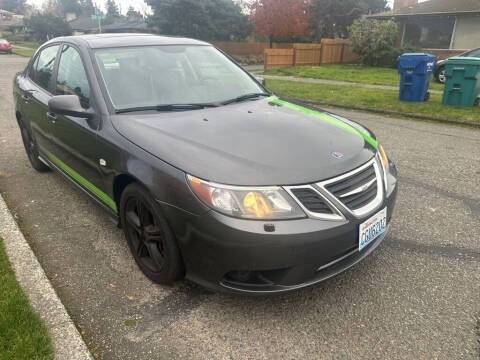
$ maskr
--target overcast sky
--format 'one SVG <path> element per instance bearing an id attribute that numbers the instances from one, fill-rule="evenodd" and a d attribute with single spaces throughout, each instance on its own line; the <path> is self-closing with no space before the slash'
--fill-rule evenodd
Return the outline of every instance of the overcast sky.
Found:
<path id="1" fill-rule="evenodd" d="M 143 13 L 147 10 L 148 6 L 143 0 L 115 0 L 117 4 L 121 7 L 122 13 L 125 14 L 129 6 L 131 5 L 137 10 Z M 48 0 L 27 0 L 27 4 L 28 3 L 36 7 L 41 8 L 44 2 Z M 94 4 L 101 9 L 105 9 L 106 0 L 92 0 Z"/>
<path id="2" fill-rule="evenodd" d="M 137 10 L 143 13 L 145 13 L 148 8 L 147 4 L 142 0 L 116 0 L 117 4 L 121 6 L 122 13 L 125 14 L 129 6 L 131 5 Z M 27 4 L 28 3 L 40 8 L 46 0 L 27 0 Z M 92 0 L 100 9 L 105 9 L 106 0 Z M 389 0 L 388 2 L 391 8 L 393 5 L 393 0 Z M 426 0 L 418 0 L 421 2 Z"/>

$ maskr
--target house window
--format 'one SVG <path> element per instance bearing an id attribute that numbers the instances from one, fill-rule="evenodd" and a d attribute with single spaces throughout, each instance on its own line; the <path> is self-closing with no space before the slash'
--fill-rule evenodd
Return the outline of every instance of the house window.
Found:
<path id="1" fill-rule="evenodd" d="M 451 16 L 435 16 L 425 17 L 416 16 L 407 18 L 405 33 L 403 43 L 415 47 L 429 49 L 449 49 L 453 32 L 455 21 L 455 17 Z"/>

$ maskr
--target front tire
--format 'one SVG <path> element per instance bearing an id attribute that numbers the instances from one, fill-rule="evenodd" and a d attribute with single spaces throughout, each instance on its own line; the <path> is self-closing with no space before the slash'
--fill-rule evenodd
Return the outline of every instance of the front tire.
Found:
<path id="1" fill-rule="evenodd" d="M 159 205 L 145 188 L 136 183 L 128 185 L 122 194 L 120 208 L 120 214 L 122 227 L 128 244 L 132 254 L 137 264 L 144 274 L 154 282 L 161 284 L 170 284 L 177 280 L 183 279 L 184 273 L 184 268 L 179 249 L 175 237 L 166 220 Z"/>
<path id="2" fill-rule="evenodd" d="M 39 154 L 37 146 L 35 142 L 27 129 L 23 123 L 19 121 L 19 123 L 22 139 L 27 155 L 32 167 L 39 172 L 46 172 L 50 170 L 48 166 L 39 160 Z"/>

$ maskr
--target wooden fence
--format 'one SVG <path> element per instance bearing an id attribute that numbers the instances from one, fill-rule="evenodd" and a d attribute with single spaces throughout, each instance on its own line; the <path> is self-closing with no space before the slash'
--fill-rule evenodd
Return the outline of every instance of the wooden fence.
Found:
<path id="1" fill-rule="evenodd" d="M 265 69 L 275 67 L 292 66 L 313 65 L 350 63 L 355 63 L 358 57 L 352 52 L 349 40 L 337 39 L 322 39 L 321 44 L 294 44 L 292 49 L 264 49 L 264 65 Z"/>
<path id="2" fill-rule="evenodd" d="M 270 44 L 267 42 L 254 42 L 250 43 L 242 42 L 212 42 L 213 45 L 219 48 L 227 53 L 231 55 L 263 55 L 265 49 L 270 49 Z M 272 46 L 273 49 L 289 49 L 293 48 L 294 43 L 273 43 Z"/>

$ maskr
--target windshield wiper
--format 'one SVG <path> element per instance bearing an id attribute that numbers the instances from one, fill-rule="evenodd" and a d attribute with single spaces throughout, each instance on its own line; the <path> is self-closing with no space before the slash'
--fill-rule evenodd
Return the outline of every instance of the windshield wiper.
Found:
<path id="1" fill-rule="evenodd" d="M 201 109 L 209 107 L 218 107 L 218 105 L 214 103 L 194 103 L 190 104 L 162 104 L 154 106 L 136 107 L 129 108 L 119 109 L 114 112 L 118 113 L 116 114 L 121 113 L 150 110 L 163 111 L 175 111 L 192 110 Z"/>
<path id="2" fill-rule="evenodd" d="M 218 107 L 218 105 L 213 103 L 192 103 L 190 104 L 169 104 L 157 105 L 156 108 L 157 111 L 166 111 L 173 110 L 171 111 L 180 110 L 190 110 L 201 109 L 209 107 Z"/>
<path id="3" fill-rule="evenodd" d="M 224 105 L 226 105 L 231 103 L 240 102 L 251 99 L 257 98 L 263 96 L 270 96 L 270 94 L 268 93 L 248 93 L 250 94 L 245 94 L 232 99 L 227 100 L 222 102 L 221 104 Z"/>

